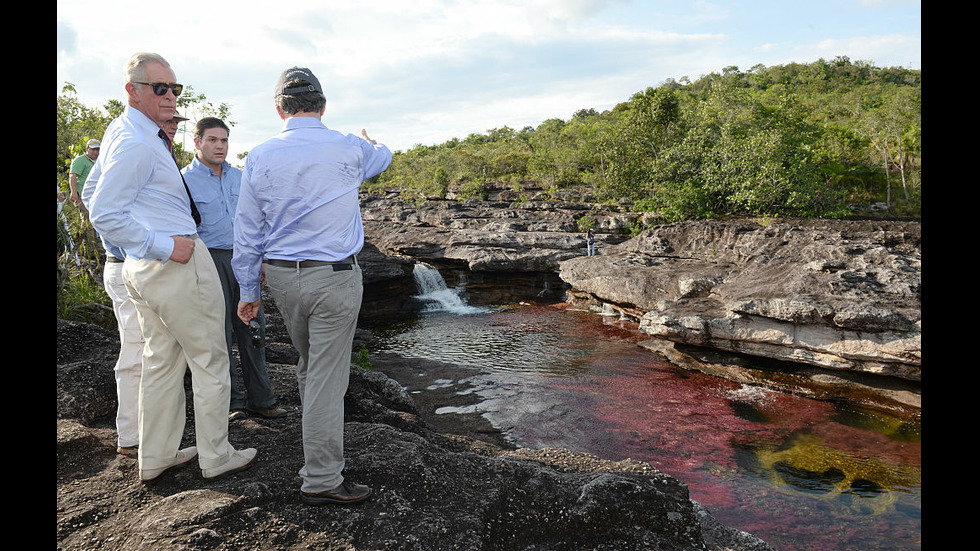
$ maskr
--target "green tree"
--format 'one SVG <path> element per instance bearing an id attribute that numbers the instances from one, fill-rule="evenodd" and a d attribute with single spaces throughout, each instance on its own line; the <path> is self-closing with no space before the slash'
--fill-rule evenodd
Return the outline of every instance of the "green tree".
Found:
<path id="1" fill-rule="evenodd" d="M 566 125 L 565 121 L 559 118 L 551 118 L 542 122 L 528 137 L 528 142 L 531 147 L 532 151 L 529 161 L 529 173 L 550 183 L 552 187 L 557 187 L 574 181 L 578 172 L 569 135 L 563 131 Z"/>
<path id="2" fill-rule="evenodd" d="M 84 105 L 76 98 L 77 91 L 72 83 L 65 83 L 57 100 L 57 120 L 56 135 L 57 157 L 57 170 L 59 186 L 63 191 L 68 189 L 61 185 L 67 181 L 67 173 L 70 166 L 71 160 L 84 152 L 85 144 L 90 138 L 101 139 L 107 126 L 112 119 L 113 115 Z M 117 105 L 110 102 L 107 107 Z"/>
<path id="3" fill-rule="evenodd" d="M 669 148 L 678 134 L 675 128 L 681 117 L 680 102 L 673 88 L 667 87 L 651 88 L 634 94 L 616 122 L 615 135 L 605 134 L 610 154 L 608 178 L 604 179 L 607 189 L 607 195 L 622 196 L 635 200 L 645 198 L 651 193 L 654 167 L 662 153 Z"/>
<path id="4" fill-rule="evenodd" d="M 498 151 L 488 164 L 490 176 L 497 178 L 514 175 L 519 178 L 526 178 L 530 156 L 528 153 L 511 149 Z"/>
<path id="5" fill-rule="evenodd" d="M 894 170 L 900 175 L 906 202 L 911 199 L 908 184 L 907 171 L 917 169 L 917 160 L 920 154 L 921 126 L 921 93 L 919 88 L 880 83 L 860 90 L 853 97 L 854 126 L 870 146 L 867 151 L 869 159 L 878 164 L 885 184 L 885 198 L 887 205 L 892 206 L 891 177 Z"/>
<path id="6" fill-rule="evenodd" d="M 667 219 L 706 218 L 732 214 L 762 216 L 790 215 L 821 216 L 840 212 L 840 196 L 824 186 L 815 168 L 812 151 L 816 131 L 793 102 L 788 100 L 775 104 L 766 104 L 743 88 L 716 81 L 706 101 L 689 114 L 688 131 L 681 143 L 655 164 L 656 192 L 650 203 L 663 211 Z"/>

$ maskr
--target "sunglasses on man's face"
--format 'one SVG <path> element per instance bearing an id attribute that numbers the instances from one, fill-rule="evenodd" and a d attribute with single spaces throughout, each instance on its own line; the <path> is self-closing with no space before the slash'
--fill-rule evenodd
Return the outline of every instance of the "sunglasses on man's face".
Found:
<path id="1" fill-rule="evenodd" d="M 160 96 L 165 95 L 168 89 L 173 90 L 174 96 L 178 96 L 182 93 L 183 84 L 174 84 L 158 82 L 159 83 L 139 82 L 134 81 L 135 84 L 139 84 L 151 86 L 155 95 Z"/>

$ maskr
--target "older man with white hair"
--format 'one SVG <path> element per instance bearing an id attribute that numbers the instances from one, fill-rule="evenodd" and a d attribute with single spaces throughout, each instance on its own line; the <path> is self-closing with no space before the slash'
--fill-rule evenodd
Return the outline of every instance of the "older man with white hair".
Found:
<path id="1" fill-rule="evenodd" d="M 102 238 L 124 251 L 123 279 L 137 312 L 145 343 L 139 401 L 139 468 L 141 481 L 153 482 L 169 469 L 186 465 L 196 456 L 207 480 L 248 468 L 257 453 L 254 448 L 236 451 L 228 441 L 227 409 L 230 395 L 229 363 L 224 336 L 224 308 L 216 267 L 195 230 L 200 218 L 173 157 L 170 136 L 163 130 L 165 122 L 174 119 L 177 97 L 183 90 L 168 62 L 158 54 L 140 53 L 131 56 L 125 72 L 128 103 L 122 114 L 110 124 L 102 140 L 102 152 L 88 180 L 95 187 L 90 200 L 90 220 Z M 186 422 L 184 375 L 187 368 L 191 369 L 197 445 L 179 449 Z"/>

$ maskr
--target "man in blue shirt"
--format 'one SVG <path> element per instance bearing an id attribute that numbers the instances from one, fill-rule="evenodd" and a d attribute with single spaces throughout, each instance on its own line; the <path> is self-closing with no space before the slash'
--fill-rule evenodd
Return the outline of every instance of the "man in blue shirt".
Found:
<path id="1" fill-rule="evenodd" d="M 225 122 L 215 117 L 204 117 L 197 122 L 194 135 L 195 159 L 181 172 L 201 214 L 202 222 L 198 227 L 198 234 L 207 246 L 218 271 L 226 307 L 225 330 L 231 373 L 231 392 L 229 420 L 243 419 L 246 411 L 268 418 L 283 417 L 287 411 L 277 407 L 266 368 L 264 347 L 253 344 L 249 328 L 236 314 L 240 291 L 231 266 L 234 241 L 234 219 L 240 189 L 241 171 L 226 162 L 229 139 L 229 129 Z M 237 344 L 242 372 L 240 383 L 232 346 L 233 339 Z M 262 331 L 265 325 L 264 308 L 260 307 L 257 317 Z"/>
<path id="2" fill-rule="evenodd" d="M 136 457 L 139 442 L 138 423 L 138 403 L 144 342 L 135 305 L 129 297 L 122 275 L 123 263 L 126 255 L 122 250 L 99 236 L 106 252 L 106 262 L 103 268 L 103 280 L 105 291 L 112 301 L 120 342 L 120 349 L 114 369 L 116 383 L 117 401 L 116 425 L 117 431 L 117 454 Z M 173 118 L 165 122 L 161 125 L 172 142 L 180 121 L 188 120 L 175 112 Z M 88 210 L 95 183 L 85 186 L 83 181 L 81 200 Z"/>
<path id="3" fill-rule="evenodd" d="M 230 394 L 229 365 L 224 336 L 224 307 L 217 272 L 203 242 L 196 234 L 195 209 L 172 154 L 170 138 L 161 128 L 174 117 L 177 96 L 183 90 L 168 62 L 158 54 L 134 53 L 127 65 L 125 87 L 128 103 L 122 114 L 109 125 L 102 140 L 102 150 L 86 185 L 95 185 L 89 203 L 91 223 L 105 241 L 117 246 L 125 255 L 122 273 L 128 295 L 135 305 L 145 343 L 140 384 L 138 461 L 141 481 L 152 482 L 171 468 L 183 466 L 196 457 L 207 480 L 247 468 L 255 457 L 256 449 L 235 450 L 228 441 L 227 408 Z M 193 387 L 196 445 L 179 450 L 186 421 L 184 373 L 190 367 Z"/>
<path id="4" fill-rule="evenodd" d="M 318 79 L 306 68 L 294 67 L 282 72 L 274 89 L 277 113 L 285 121 L 281 133 L 252 149 L 246 158 L 236 216 L 233 266 L 241 291 L 238 315 L 246 323 L 256 316 L 261 304 L 259 286 L 263 271 L 271 294 L 284 319 L 292 343 L 298 352 L 297 378 L 302 406 L 304 460 L 300 498 L 309 505 L 358 503 L 370 498 L 371 488 L 344 479 L 343 404 L 349 380 L 353 336 L 363 293 L 362 274 L 355 257 L 363 246 L 364 236 L 358 195 L 360 183 L 383 172 L 391 162 L 391 150 L 369 138 L 363 129 L 361 137 L 328 129 L 321 121 L 326 101 Z"/>

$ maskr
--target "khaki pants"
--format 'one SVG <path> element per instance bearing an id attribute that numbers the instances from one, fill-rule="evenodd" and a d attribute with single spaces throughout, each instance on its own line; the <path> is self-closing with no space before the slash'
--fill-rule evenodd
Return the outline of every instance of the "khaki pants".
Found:
<path id="1" fill-rule="evenodd" d="M 116 419 L 117 437 L 118 446 L 127 447 L 139 444 L 138 423 L 138 406 L 144 342 L 135 306 L 129 297 L 122 275 L 123 262 L 107 262 L 104 266 L 103 280 L 106 292 L 113 302 L 113 309 L 117 322 L 121 344 L 118 358 L 114 368 L 118 403 Z"/>
<path id="2" fill-rule="evenodd" d="M 127 259 L 124 264 L 123 275 L 128 292 L 136 307 L 145 342 L 139 402 L 139 467 L 144 470 L 170 466 L 180 446 L 186 420 L 184 378 L 187 367 L 191 369 L 196 437 L 200 467 L 206 469 L 221 466 L 229 460 L 234 450 L 228 441 L 228 411 L 230 395 L 230 372 L 224 329 L 225 307 L 216 269 L 204 242 L 195 236 L 195 251 L 187 264 Z"/>

